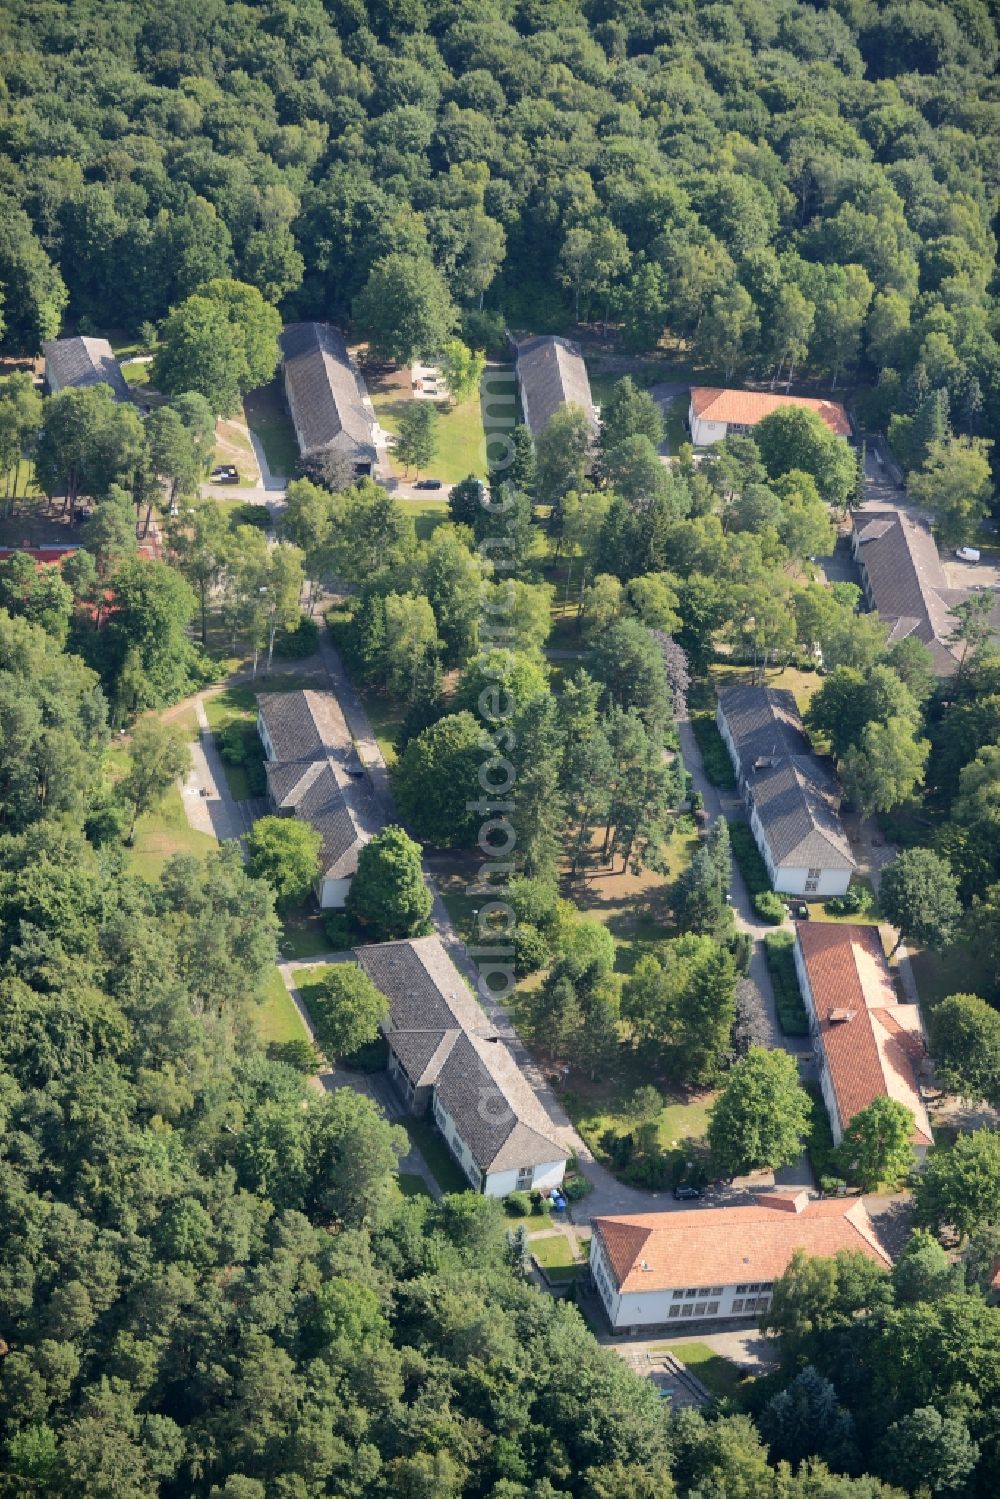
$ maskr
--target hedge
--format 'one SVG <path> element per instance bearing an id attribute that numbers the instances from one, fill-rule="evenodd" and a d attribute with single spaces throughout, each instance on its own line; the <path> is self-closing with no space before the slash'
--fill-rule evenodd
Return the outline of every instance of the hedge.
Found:
<path id="1" fill-rule="evenodd" d="M 730 821 L 730 838 L 732 854 L 752 898 L 772 888 L 765 863 L 759 851 L 752 831 L 748 823 L 741 821 Z"/>
<path id="2" fill-rule="evenodd" d="M 764 938 L 765 955 L 774 990 L 779 1021 L 784 1034 L 791 1036 L 804 1036 L 809 1034 L 808 1021 L 798 981 L 793 955 L 794 934 L 786 930 L 769 933 Z"/>
<path id="3" fill-rule="evenodd" d="M 735 783 L 731 760 L 717 727 L 713 713 L 701 712 L 691 714 L 690 721 L 701 756 L 705 775 L 712 784 L 722 789 L 734 789 Z"/>
<path id="4" fill-rule="evenodd" d="M 753 906 L 756 913 L 762 920 L 773 925 L 778 925 L 783 922 L 787 913 L 785 905 L 780 896 L 771 890 L 765 890 L 753 896 Z"/>

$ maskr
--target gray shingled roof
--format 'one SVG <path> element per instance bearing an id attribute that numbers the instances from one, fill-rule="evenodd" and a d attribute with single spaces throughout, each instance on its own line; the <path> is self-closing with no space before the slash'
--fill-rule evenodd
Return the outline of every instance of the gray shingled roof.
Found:
<path id="1" fill-rule="evenodd" d="M 967 594 L 949 588 L 937 547 L 928 525 L 898 509 L 856 512 L 852 517 L 858 561 L 868 580 L 872 607 L 886 624 L 891 643 L 913 634 L 931 648 L 939 675 L 951 675 L 958 666 L 949 642 L 955 626 L 948 611 Z"/>
<path id="2" fill-rule="evenodd" d="M 78 336 L 48 341 L 43 344 L 47 380 L 52 393 L 70 387 L 84 387 L 107 383 L 119 400 L 129 400 L 129 389 L 109 342 L 105 339 Z"/>
<path id="3" fill-rule="evenodd" d="M 265 766 L 269 794 L 278 810 L 288 810 L 321 833 L 320 867 L 324 878 L 337 879 L 354 873 L 359 849 L 370 837 L 360 766 L 345 719 L 333 694 L 308 690 L 257 695 L 258 707 L 275 753 Z"/>
<path id="4" fill-rule="evenodd" d="M 333 446 L 356 462 L 375 463 L 374 418 L 364 403 L 360 386 L 342 334 L 327 323 L 307 322 L 287 325 L 279 336 L 284 363 L 285 389 L 302 456 Z"/>
<path id="5" fill-rule="evenodd" d="M 578 346 L 565 338 L 553 336 L 541 336 L 520 342 L 517 349 L 517 372 L 525 422 L 532 436 L 537 438 L 557 411 L 564 405 L 572 404 L 583 408 L 595 436 L 598 427 L 589 380 L 583 358 Z"/>
<path id="6" fill-rule="evenodd" d="M 437 936 L 361 947 L 354 953 L 365 972 L 390 1001 L 388 1035 L 414 1086 L 433 1085 L 481 1171 L 492 1172 L 564 1159 L 568 1153 L 555 1137 L 553 1123 L 505 1044 L 497 1038 L 487 1017 L 472 996 Z"/>
<path id="7" fill-rule="evenodd" d="M 751 794 L 776 865 L 795 868 L 854 869 L 854 861 L 839 815 L 839 787 L 829 768 L 811 751 L 793 695 L 787 690 L 748 685 L 731 687 L 719 694 L 720 706 L 737 750 L 741 775 Z"/>

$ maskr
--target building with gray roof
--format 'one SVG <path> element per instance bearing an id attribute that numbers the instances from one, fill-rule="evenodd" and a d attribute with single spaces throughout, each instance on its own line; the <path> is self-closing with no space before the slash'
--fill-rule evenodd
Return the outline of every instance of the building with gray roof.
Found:
<path id="1" fill-rule="evenodd" d="M 586 368 L 579 346 L 567 339 L 555 336 L 540 336 L 525 340 L 517 345 L 517 377 L 524 420 L 533 438 L 537 439 L 557 411 L 568 405 L 576 405 L 584 411 L 594 439 L 599 426 Z"/>
<path id="2" fill-rule="evenodd" d="M 846 892 L 855 865 L 839 814 L 840 790 L 829 764 L 813 753 L 791 691 L 748 685 L 730 687 L 719 694 L 716 721 L 730 755 L 754 835 L 775 890 L 822 900 Z"/>
<path id="3" fill-rule="evenodd" d="M 110 343 L 106 339 L 76 336 L 47 341 L 43 345 L 46 381 L 51 395 L 66 388 L 87 387 L 104 384 L 109 386 L 118 400 L 129 400 L 130 392 Z"/>
<path id="4" fill-rule="evenodd" d="M 346 456 L 358 476 L 372 473 L 377 462 L 375 413 L 365 394 L 341 333 L 329 323 L 304 322 L 287 325 L 280 334 L 285 392 L 301 456 L 306 459 L 330 448 Z"/>
<path id="5" fill-rule="evenodd" d="M 859 568 L 866 602 L 885 624 L 890 645 L 911 636 L 921 639 L 931 652 L 937 674 L 943 678 L 956 674 L 963 646 L 954 640 L 955 622 L 951 611 L 970 596 L 970 589 L 950 588 L 931 529 L 924 521 L 901 509 L 855 512 L 852 517 L 852 549 Z M 1000 617 L 994 623 L 994 629 L 1000 629 Z"/>
<path id="6" fill-rule="evenodd" d="M 508 1049 L 472 995 L 438 936 L 362 946 L 354 953 L 362 968 L 389 1001 L 389 1015 L 383 1026 L 389 1049 L 389 1072 L 411 1112 L 421 1114 L 428 1110 L 472 1185 L 486 1195 L 502 1197 L 515 1190 L 550 1189 L 562 1182 L 568 1151 L 557 1139 L 552 1121 Z"/>
<path id="7" fill-rule="evenodd" d="M 322 908 L 343 907 L 357 864 L 359 851 L 376 829 L 370 790 L 339 704 L 331 692 L 306 691 L 258 694 L 258 732 L 265 750 L 268 799 L 276 814 L 294 816 L 310 824 L 321 834 L 320 869 L 315 886 L 317 901 Z"/>

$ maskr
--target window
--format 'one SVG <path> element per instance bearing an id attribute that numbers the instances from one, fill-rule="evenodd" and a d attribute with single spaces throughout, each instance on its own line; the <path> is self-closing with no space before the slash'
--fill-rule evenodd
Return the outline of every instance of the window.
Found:
<path id="1" fill-rule="evenodd" d="M 694 1311 L 695 1316 L 700 1317 L 704 1317 L 707 1309 L 707 1303 L 703 1302 L 700 1302 L 696 1304 Z"/>
<path id="2" fill-rule="evenodd" d="M 669 1309 L 669 1318 L 675 1318 L 681 1316 L 682 1308 L 678 1305 L 671 1305 Z"/>
<path id="3" fill-rule="evenodd" d="M 680 1313 L 682 1317 L 691 1317 L 694 1309 L 693 1304 L 685 1303 L 680 1309 Z"/>
<path id="4" fill-rule="evenodd" d="M 516 1186 L 516 1190 L 521 1191 L 527 1190 L 531 1187 L 533 1178 L 533 1167 L 523 1167 L 518 1170 Z"/>
<path id="5" fill-rule="evenodd" d="M 713 1316 L 718 1315 L 720 1303 L 717 1301 L 708 1302 L 707 1311 L 708 1315 Z"/>
<path id="6" fill-rule="evenodd" d="M 733 1314 L 741 1314 L 743 1311 L 744 1303 L 742 1299 L 733 1300 L 732 1308 L 731 1309 Z"/>
<path id="7" fill-rule="evenodd" d="M 736 1294 L 739 1295 L 745 1294 L 749 1288 L 747 1284 L 744 1283 L 736 1286 Z"/>
<path id="8" fill-rule="evenodd" d="M 714 1297 L 719 1297 L 723 1294 L 724 1288 L 721 1286 L 713 1286 L 709 1294 Z"/>
<path id="9" fill-rule="evenodd" d="M 809 868 L 806 876 L 810 879 L 814 879 L 818 880 L 821 876 L 821 868 Z"/>
<path id="10" fill-rule="evenodd" d="M 698 1294 L 697 1288 L 692 1288 L 686 1290 L 685 1294 L 686 1298 L 691 1299 L 696 1298 Z"/>
<path id="11" fill-rule="evenodd" d="M 684 1297 L 684 1290 L 674 1290 L 672 1294 L 674 1300 L 682 1300 Z"/>
<path id="12" fill-rule="evenodd" d="M 805 893 L 814 893 L 818 892 L 818 880 L 814 879 L 807 879 L 804 886 Z"/>

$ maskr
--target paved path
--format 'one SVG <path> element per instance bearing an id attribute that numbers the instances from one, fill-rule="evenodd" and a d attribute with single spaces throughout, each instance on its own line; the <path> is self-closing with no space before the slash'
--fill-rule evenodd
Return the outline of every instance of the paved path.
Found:
<path id="1" fill-rule="evenodd" d="M 243 821 L 236 803 L 230 794 L 223 767 L 205 711 L 203 695 L 199 693 L 194 702 L 200 737 L 191 746 L 192 768 L 182 786 L 182 798 L 189 825 L 198 831 L 214 834 L 220 843 L 238 838 L 243 830 Z"/>
<path id="2" fill-rule="evenodd" d="M 288 480 L 287 476 L 274 474 L 269 467 L 263 444 L 253 429 L 248 426 L 248 434 L 258 466 L 262 486 L 265 492 L 275 494 L 279 492 L 283 501 L 285 494 L 285 490 Z"/>

